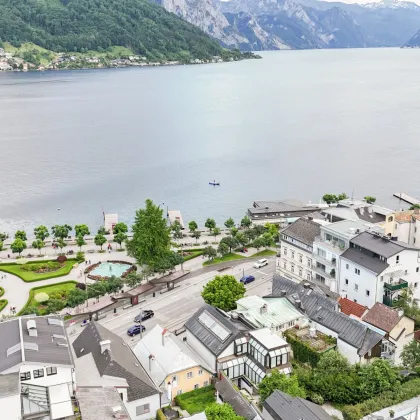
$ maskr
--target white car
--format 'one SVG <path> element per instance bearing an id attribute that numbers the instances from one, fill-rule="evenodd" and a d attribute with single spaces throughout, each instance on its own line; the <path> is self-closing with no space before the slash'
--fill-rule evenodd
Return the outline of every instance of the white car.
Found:
<path id="1" fill-rule="evenodd" d="M 268 264 L 268 260 L 266 259 L 261 259 L 259 260 L 253 264 L 253 267 L 256 268 L 260 268 Z"/>

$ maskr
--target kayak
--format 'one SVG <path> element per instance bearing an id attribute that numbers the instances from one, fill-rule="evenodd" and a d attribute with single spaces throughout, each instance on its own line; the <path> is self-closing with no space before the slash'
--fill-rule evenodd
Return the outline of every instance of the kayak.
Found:
<path id="1" fill-rule="evenodd" d="M 220 182 L 209 182 L 209 185 L 218 186 L 220 186 Z"/>

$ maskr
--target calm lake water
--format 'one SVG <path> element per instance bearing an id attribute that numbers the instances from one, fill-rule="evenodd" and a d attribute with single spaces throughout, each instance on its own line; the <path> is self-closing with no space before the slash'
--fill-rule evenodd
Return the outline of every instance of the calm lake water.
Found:
<path id="1" fill-rule="evenodd" d="M 87 223 L 93 227 L 101 223 L 102 211 L 118 213 L 122 221 L 131 222 L 135 209 L 141 207 L 147 197 L 181 211 L 186 221 L 194 219 L 201 223 L 209 216 L 221 222 L 230 216 L 239 219 L 254 200 L 293 198 L 316 201 L 326 192 L 354 192 L 355 196 L 374 195 L 380 203 L 396 208 L 400 206 L 391 193 L 402 190 L 420 199 L 420 50 L 384 49 L 291 51 L 263 53 L 264 59 L 222 64 L 180 67 L 33 73 L 0 73 L 0 230 L 14 231 L 18 226 L 30 229 L 36 224 Z M 222 183 L 218 188 L 209 187 L 208 181 L 215 179 Z"/>

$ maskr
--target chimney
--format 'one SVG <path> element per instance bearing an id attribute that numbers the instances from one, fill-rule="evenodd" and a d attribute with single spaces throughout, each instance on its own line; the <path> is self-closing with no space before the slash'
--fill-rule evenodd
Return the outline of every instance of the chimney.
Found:
<path id="1" fill-rule="evenodd" d="M 37 337 L 37 333 L 36 322 L 35 320 L 30 320 L 28 321 L 27 322 L 27 328 L 29 336 L 33 337 Z"/>
<path id="2" fill-rule="evenodd" d="M 262 314 L 267 312 L 267 304 L 264 304 L 260 309 L 260 313 Z"/>
<path id="3" fill-rule="evenodd" d="M 155 359 L 154 355 L 150 354 L 149 357 L 149 370 L 151 373 L 152 369 L 152 363 Z"/>
<path id="4" fill-rule="evenodd" d="M 166 334 L 168 330 L 166 328 L 162 330 L 162 345 L 164 348 L 165 342 L 165 334 Z"/>
<path id="5" fill-rule="evenodd" d="M 286 290 L 281 290 L 280 295 L 281 297 L 285 297 L 287 294 Z"/>
<path id="6" fill-rule="evenodd" d="M 99 343 L 99 344 L 101 348 L 101 354 L 103 354 L 107 349 L 110 353 L 111 349 L 111 341 L 109 340 L 105 340 L 100 342 Z"/>
<path id="7" fill-rule="evenodd" d="M 302 309 L 302 307 L 301 300 L 297 299 L 299 300 L 295 300 L 295 307 L 298 309 Z"/>
<path id="8" fill-rule="evenodd" d="M 304 283 L 303 287 L 306 289 L 309 289 L 310 288 L 310 284 L 308 283 Z"/>

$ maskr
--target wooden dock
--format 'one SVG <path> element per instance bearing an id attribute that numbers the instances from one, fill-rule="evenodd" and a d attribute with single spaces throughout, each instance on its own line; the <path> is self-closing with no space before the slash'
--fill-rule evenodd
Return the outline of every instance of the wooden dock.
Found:
<path id="1" fill-rule="evenodd" d="M 393 196 L 401 200 L 412 205 L 416 204 L 420 204 L 420 200 L 418 200 L 404 193 L 394 193 Z"/>

